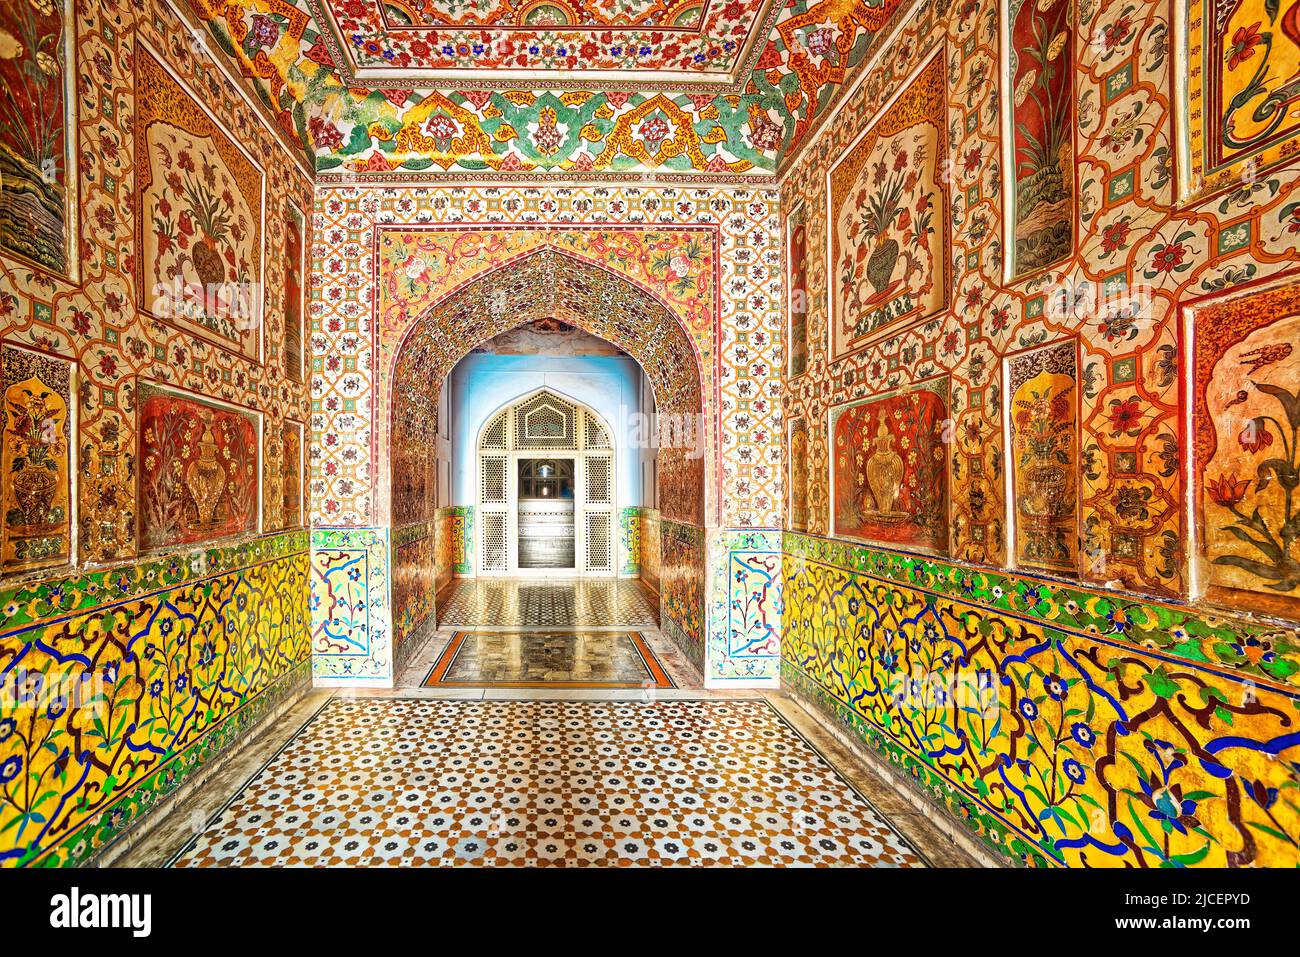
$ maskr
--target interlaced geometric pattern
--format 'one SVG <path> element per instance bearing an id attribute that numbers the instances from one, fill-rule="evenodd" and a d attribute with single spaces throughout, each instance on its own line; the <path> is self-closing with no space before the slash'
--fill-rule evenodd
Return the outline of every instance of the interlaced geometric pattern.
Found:
<path id="1" fill-rule="evenodd" d="M 653 628 L 659 625 L 659 603 L 638 581 L 614 579 L 587 579 L 556 584 L 486 579 L 457 579 L 450 584 L 440 600 L 437 619 L 439 627 L 494 628 L 510 627 L 519 628 L 608 628 L 612 627 Z"/>
<path id="2" fill-rule="evenodd" d="M 586 500 L 588 504 L 608 504 L 611 499 L 611 459 L 590 457 L 586 461 Z"/>
<path id="3" fill-rule="evenodd" d="M 589 572 L 608 571 L 612 565 L 612 538 L 610 532 L 611 518 L 608 513 L 589 513 L 586 517 L 586 534 L 587 552 L 586 567 Z"/>
<path id="4" fill-rule="evenodd" d="M 643 702 L 486 700 L 332 699 L 171 863 L 177 866 L 611 866 L 925 866 L 920 856 L 875 808 L 765 701 L 746 699 Z"/>
<path id="5" fill-rule="evenodd" d="M 515 411 L 515 449 L 577 449 L 578 438 L 577 423 L 578 411 L 576 407 L 545 391 L 519 406 Z"/>

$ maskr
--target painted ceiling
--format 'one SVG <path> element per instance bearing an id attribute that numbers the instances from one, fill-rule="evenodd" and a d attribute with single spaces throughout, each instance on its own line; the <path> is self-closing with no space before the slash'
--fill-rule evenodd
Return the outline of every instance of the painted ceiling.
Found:
<path id="1" fill-rule="evenodd" d="M 264 106 L 287 139 L 305 151 L 323 181 L 530 177 L 545 174 L 600 178 L 674 177 L 732 179 L 770 176 L 826 114 L 847 74 L 871 55 L 912 0 L 180 0 L 252 83 Z"/>
<path id="2" fill-rule="evenodd" d="M 438 0 L 306 0 L 317 21 L 330 24 L 336 62 L 356 80 L 392 88 L 410 84 L 415 78 L 442 86 L 450 83 L 477 88 L 514 82 L 550 88 L 574 83 L 568 72 L 581 70 L 582 82 L 665 89 L 671 86 L 716 89 L 732 86 L 768 33 L 780 0 Z"/>

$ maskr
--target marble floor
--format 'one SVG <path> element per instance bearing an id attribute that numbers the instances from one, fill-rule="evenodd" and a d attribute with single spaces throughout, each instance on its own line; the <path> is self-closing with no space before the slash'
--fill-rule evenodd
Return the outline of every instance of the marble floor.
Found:
<path id="1" fill-rule="evenodd" d="M 169 862 L 180 867 L 226 866 L 509 865 L 557 866 L 698 865 L 920 867 L 927 859 L 765 699 L 637 702 L 333 698 Z"/>
<path id="2" fill-rule="evenodd" d="M 658 601 L 639 581 L 627 579 L 534 580 L 530 579 L 456 579 L 439 597 L 438 625 L 442 628 L 652 628 L 658 627 Z"/>
<path id="3" fill-rule="evenodd" d="M 540 630 L 528 632 L 479 631 L 454 633 L 422 684 L 429 687 L 601 688 L 670 688 L 674 685 L 641 634 L 634 632 L 556 631 Z"/>
<path id="4" fill-rule="evenodd" d="M 975 861 L 931 814 L 920 810 L 792 699 L 776 691 L 706 690 L 693 664 L 655 627 L 655 602 L 636 582 L 461 582 L 439 598 L 440 628 L 413 652 L 391 690 L 313 691 L 240 747 L 153 826 L 117 849 L 110 863 L 178 867 L 245 866 L 969 866 Z"/>

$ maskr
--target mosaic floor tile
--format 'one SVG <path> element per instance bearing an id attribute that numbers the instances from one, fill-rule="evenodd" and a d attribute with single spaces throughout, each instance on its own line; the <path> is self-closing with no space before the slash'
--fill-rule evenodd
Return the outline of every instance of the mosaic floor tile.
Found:
<path id="1" fill-rule="evenodd" d="M 653 628 L 658 626 L 658 606 L 653 597 L 638 581 L 617 579 L 549 581 L 462 579 L 451 583 L 441 600 L 437 625 L 444 628 Z"/>
<path id="2" fill-rule="evenodd" d="M 793 866 L 925 866 L 921 854 L 770 705 L 762 699 L 690 700 L 647 702 L 335 698 L 328 702 L 171 861 L 174 866 L 450 866 L 637 866 L 726 865 Z"/>
<path id="3" fill-rule="evenodd" d="M 524 633 L 486 632 L 456 632 L 422 684 L 429 687 L 602 688 L 673 688 L 673 683 L 643 637 L 636 632 L 536 631 Z"/>

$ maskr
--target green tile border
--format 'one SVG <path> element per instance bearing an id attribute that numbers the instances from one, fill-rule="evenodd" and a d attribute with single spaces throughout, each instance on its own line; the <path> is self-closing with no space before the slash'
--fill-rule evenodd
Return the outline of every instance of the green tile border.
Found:
<path id="1" fill-rule="evenodd" d="M 0 638 L 16 630 L 57 617 L 88 611 L 280 558 L 308 551 L 308 530 L 300 530 L 273 533 L 235 544 L 175 552 L 100 568 L 89 568 L 0 586 L 0 617 L 4 624 Z"/>
<path id="2" fill-rule="evenodd" d="M 942 559 L 885 551 L 864 545 L 785 531 L 782 551 L 790 558 L 815 561 L 1004 612 L 1014 614 L 1083 636 L 1127 643 L 1138 649 L 1154 650 L 1200 664 L 1216 666 L 1253 679 L 1285 687 L 1300 687 L 1300 631 L 1297 626 L 1241 616 L 1225 610 L 1157 600 L 1012 572 L 957 565 Z"/>

